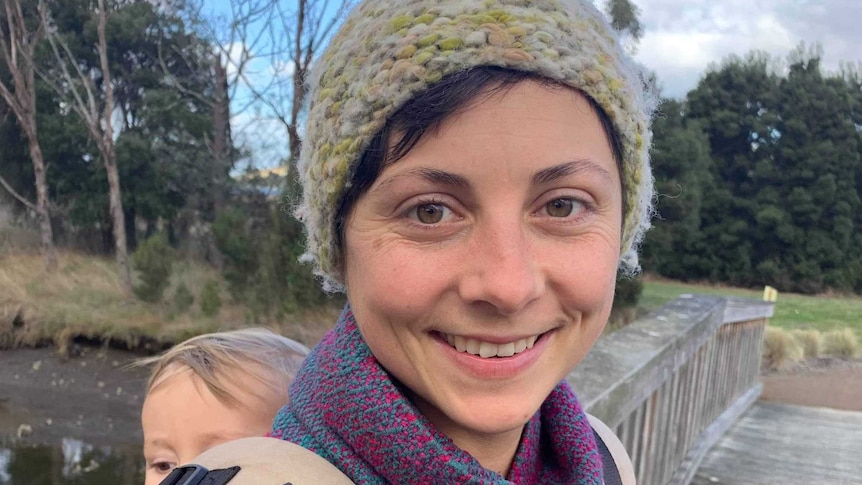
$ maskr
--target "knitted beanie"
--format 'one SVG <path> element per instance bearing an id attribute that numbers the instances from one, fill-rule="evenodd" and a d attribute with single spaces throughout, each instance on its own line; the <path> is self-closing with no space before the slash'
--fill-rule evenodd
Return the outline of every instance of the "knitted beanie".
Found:
<path id="1" fill-rule="evenodd" d="M 304 194 L 296 213 L 305 225 L 307 237 L 306 259 L 316 262 L 316 273 L 324 278 L 324 288 L 340 288 L 342 255 L 335 238 L 335 215 L 341 198 L 365 149 L 391 116 L 409 100 L 449 74 L 481 66 L 495 66 L 533 73 L 576 89 L 594 100 L 607 114 L 620 138 L 626 203 L 619 264 L 620 272 L 632 274 L 639 270 L 637 249 L 652 215 L 653 184 L 648 152 L 651 140 L 650 121 L 656 98 L 649 94 L 638 66 L 624 53 L 616 33 L 589 0 L 364 0 L 354 9 L 322 55 L 308 80 L 310 104 L 304 141 L 298 168 Z"/>

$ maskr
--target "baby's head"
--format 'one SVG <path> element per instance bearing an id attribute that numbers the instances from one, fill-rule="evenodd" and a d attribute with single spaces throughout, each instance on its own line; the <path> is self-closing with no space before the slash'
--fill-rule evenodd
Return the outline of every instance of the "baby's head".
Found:
<path id="1" fill-rule="evenodd" d="M 161 355 L 143 360 L 142 365 L 153 365 L 142 410 L 142 421 L 146 467 L 146 485 L 156 485 L 178 464 L 187 463 L 206 449 L 224 442 L 245 437 L 262 436 L 269 432 L 274 415 L 288 400 L 288 387 L 309 350 L 302 345 L 265 329 L 245 329 L 234 331 L 201 335 L 182 342 Z"/>

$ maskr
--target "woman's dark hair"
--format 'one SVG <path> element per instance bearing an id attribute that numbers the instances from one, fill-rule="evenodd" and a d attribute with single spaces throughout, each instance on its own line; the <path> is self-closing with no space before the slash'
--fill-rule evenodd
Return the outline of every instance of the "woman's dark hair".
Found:
<path id="1" fill-rule="evenodd" d="M 392 115 L 384 126 L 372 139 L 351 174 L 349 182 L 339 201 L 335 218 L 335 240 L 337 249 L 342 252 L 345 222 L 357 200 L 368 190 L 386 165 L 402 159 L 427 133 L 436 131 L 446 120 L 483 100 L 506 92 L 520 82 L 527 80 L 538 82 L 548 87 L 560 87 L 564 85 L 533 73 L 491 66 L 483 66 L 451 74 L 413 98 Z M 623 211 L 626 205 L 624 180 L 622 176 L 622 144 L 609 117 L 593 99 L 586 97 L 599 118 L 615 159 L 622 183 Z M 392 135 L 399 136 L 397 140 L 390 139 Z"/>

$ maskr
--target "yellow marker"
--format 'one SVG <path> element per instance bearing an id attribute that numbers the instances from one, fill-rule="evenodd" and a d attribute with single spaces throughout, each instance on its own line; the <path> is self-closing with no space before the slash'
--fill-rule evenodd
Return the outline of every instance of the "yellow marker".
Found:
<path id="1" fill-rule="evenodd" d="M 770 302 L 776 302 L 778 295 L 778 291 L 772 287 L 768 285 L 764 287 L 763 300 Z"/>

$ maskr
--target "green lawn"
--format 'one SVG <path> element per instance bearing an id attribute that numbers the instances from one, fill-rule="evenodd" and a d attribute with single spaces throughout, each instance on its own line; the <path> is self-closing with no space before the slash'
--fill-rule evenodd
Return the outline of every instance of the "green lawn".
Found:
<path id="1" fill-rule="evenodd" d="M 775 309 L 775 314 L 769 324 L 787 329 L 801 328 L 818 330 L 822 332 L 838 328 L 852 328 L 862 343 L 862 297 L 844 297 L 810 296 L 786 293 L 779 293 Z M 697 293 L 727 296 L 738 296 L 762 299 L 762 291 L 726 287 L 686 284 L 677 282 L 645 281 L 639 304 L 639 313 L 646 313 L 654 310 L 666 302 L 683 293 Z"/>

